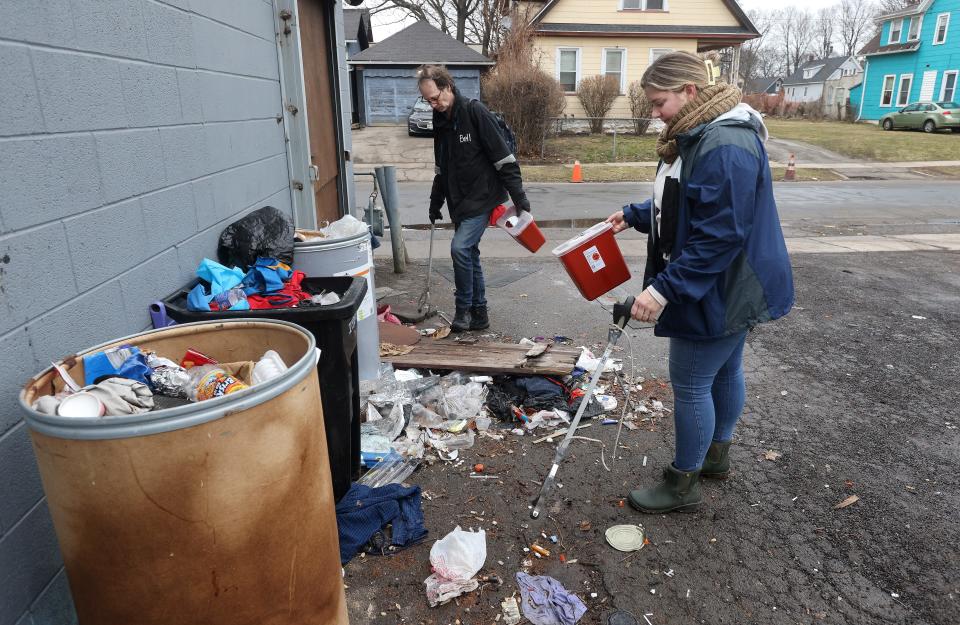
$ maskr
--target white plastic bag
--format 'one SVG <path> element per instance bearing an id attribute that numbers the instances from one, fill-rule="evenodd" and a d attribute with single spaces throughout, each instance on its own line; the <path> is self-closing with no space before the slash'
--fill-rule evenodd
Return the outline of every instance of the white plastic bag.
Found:
<path id="1" fill-rule="evenodd" d="M 430 560 L 435 573 L 449 580 L 462 581 L 470 580 L 483 566 L 486 558 L 486 548 L 485 531 L 480 528 L 477 532 L 465 531 L 458 526 L 454 530 L 438 541 L 431 547 Z"/>

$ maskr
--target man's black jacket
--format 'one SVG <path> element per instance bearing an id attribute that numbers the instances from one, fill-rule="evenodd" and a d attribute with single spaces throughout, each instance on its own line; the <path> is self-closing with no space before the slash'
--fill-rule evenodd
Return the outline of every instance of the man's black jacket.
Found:
<path id="1" fill-rule="evenodd" d="M 496 119 L 480 101 L 466 99 L 456 89 L 451 118 L 435 110 L 433 116 L 436 173 L 431 193 L 431 211 L 438 210 L 446 200 L 452 222 L 458 223 L 468 218 L 488 213 L 509 196 L 517 206 L 530 210 L 523 188 L 520 167 L 501 135 Z"/>

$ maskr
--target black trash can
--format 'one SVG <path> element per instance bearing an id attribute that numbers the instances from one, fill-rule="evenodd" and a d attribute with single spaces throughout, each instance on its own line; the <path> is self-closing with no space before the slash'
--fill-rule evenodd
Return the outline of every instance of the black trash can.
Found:
<path id="1" fill-rule="evenodd" d="M 236 311 L 190 311 L 187 306 L 187 295 L 196 282 L 163 301 L 169 317 L 179 322 L 209 321 L 218 319 L 263 318 L 282 320 L 300 325 L 311 333 L 321 351 L 318 372 L 334 495 L 337 502 L 346 494 L 352 482 L 360 478 L 360 408 L 356 313 L 366 293 L 367 283 L 364 278 L 341 277 L 307 278 L 302 282 L 303 289 L 313 295 L 323 291 L 336 292 L 341 301 L 334 305 Z"/>

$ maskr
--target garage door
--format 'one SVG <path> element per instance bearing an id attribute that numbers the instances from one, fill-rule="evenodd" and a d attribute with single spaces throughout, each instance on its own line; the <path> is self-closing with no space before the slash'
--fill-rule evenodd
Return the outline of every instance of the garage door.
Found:
<path id="1" fill-rule="evenodd" d="M 381 69 L 369 68 L 364 70 L 364 105 L 367 124 L 388 123 L 402 124 L 406 122 L 407 116 L 419 95 L 415 75 L 415 69 Z M 479 98 L 480 90 L 479 70 L 450 70 L 458 87 L 462 94 L 469 98 Z"/>

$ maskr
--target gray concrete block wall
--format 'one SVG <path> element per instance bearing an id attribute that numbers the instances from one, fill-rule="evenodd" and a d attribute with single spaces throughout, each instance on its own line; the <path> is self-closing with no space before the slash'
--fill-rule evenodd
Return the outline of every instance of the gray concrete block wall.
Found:
<path id="1" fill-rule="evenodd" d="M 144 330 L 149 324 L 147 305 L 188 283 L 202 257 L 215 257 L 217 239 L 223 227 L 251 210 L 270 204 L 290 213 L 291 204 L 283 128 L 278 122 L 282 113 L 272 4 L 264 0 L 52 0 L 33 2 L 26 10 L 20 0 L 0 0 L 0 231 L 0 625 L 65 625 L 77 620 L 29 438 L 16 401 L 24 380 L 50 361 L 95 344 Z"/>

